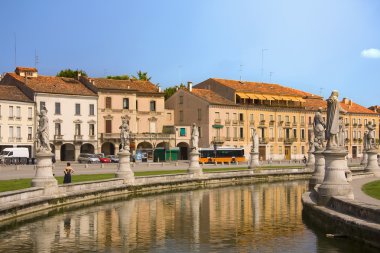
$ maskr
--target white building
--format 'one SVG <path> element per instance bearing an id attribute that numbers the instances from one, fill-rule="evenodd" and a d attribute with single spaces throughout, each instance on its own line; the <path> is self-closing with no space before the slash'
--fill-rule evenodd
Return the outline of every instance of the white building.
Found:
<path id="1" fill-rule="evenodd" d="M 1 82 L 3 84 L 16 86 L 20 89 L 31 99 L 36 103 L 35 112 L 37 116 L 42 106 L 46 108 L 48 112 L 50 139 L 52 150 L 55 154 L 56 160 L 69 161 L 76 160 L 80 153 L 97 153 L 97 95 L 76 79 L 50 76 L 44 76 L 38 75 L 37 69 L 17 67 L 15 73 L 7 73 L 4 77 Z M 34 123 L 38 122 L 38 118 Z"/>

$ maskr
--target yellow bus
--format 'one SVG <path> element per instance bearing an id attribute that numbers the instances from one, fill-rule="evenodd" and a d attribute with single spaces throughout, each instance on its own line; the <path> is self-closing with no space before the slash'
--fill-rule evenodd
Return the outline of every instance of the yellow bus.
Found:
<path id="1" fill-rule="evenodd" d="M 246 161 L 244 154 L 244 149 L 242 148 L 234 148 L 222 147 L 218 147 L 216 150 L 212 148 L 199 148 L 200 157 L 199 160 L 200 163 L 216 163 L 214 162 L 220 163 L 224 162 L 227 163 L 242 162 Z"/>

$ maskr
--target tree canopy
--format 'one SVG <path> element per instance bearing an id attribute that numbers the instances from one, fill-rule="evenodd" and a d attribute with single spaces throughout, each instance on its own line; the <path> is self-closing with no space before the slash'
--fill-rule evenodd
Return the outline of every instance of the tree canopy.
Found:
<path id="1" fill-rule="evenodd" d="M 86 72 L 82 70 L 80 70 L 64 69 L 65 70 L 61 70 L 59 73 L 58 72 L 56 76 L 59 77 L 76 78 L 77 78 L 79 72 L 82 76 L 87 76 Z"/>
<path id="2" fill-rule="evenodd" d="M 122 80 L 130 80 L 130 79 L 129 75 L 125 74 L 126 75 L 111 76 L 112 75 L 107 76 L 107 79 Z"/>
<path id="3" fill-rule="evenodd" d="M 166 100 L 172 96 L 179 88 L 186 88 L 186 86 L 185 85 L 181 83 L 180 85 L 172 86 L 174 87 L 169 87 L 164 90 L 165 96 L 164 94 L 165 100 Z"/>
<path id="4" fill-rule="evenodd" d="M 149 77 L 147 72 L 142 72 L 140 69 L 137 73 L 137 76 L 132 75 L 132 79 L 136 80 L 149 81 L 150 81 L 151 77 Z"/>

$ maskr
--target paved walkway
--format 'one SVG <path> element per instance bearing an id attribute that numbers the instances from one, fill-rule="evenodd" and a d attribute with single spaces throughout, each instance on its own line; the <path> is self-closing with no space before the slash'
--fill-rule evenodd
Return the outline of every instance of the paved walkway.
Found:
<path id="1" fill-rule="evenodd" d="M 353 188 L 354 198 L 356 201 L 360 201 L 368 204 L 379 205 L 380 207 L 380 200 L 373 198 L 364 193 L 361 189 L 363 185 L 369 182 L 373 181 L 380 180 L 380 177 L 367 177 L 369 178 L 364 178 L 356 179 L 352 180 L 351 184 Z"/>

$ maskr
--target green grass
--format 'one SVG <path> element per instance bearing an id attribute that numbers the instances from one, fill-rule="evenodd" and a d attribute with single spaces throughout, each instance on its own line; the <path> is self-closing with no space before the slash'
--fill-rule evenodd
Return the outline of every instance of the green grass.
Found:
<path id="1" fill-rule="evenodd" d="M 380 180 L 378 180 L 366 184 L 362 186 L 362 190 L 368 195 L 375 198 L 380 200 Z"/>
<path id="2" fill-rule="evenodd" d="M 247 170 L 249 168 L 247 167 L 237 167 L 233 168 L 211 168 L 203 169 L 203 172 L 214 172 L 229 171 L 243 170 Z"/>

